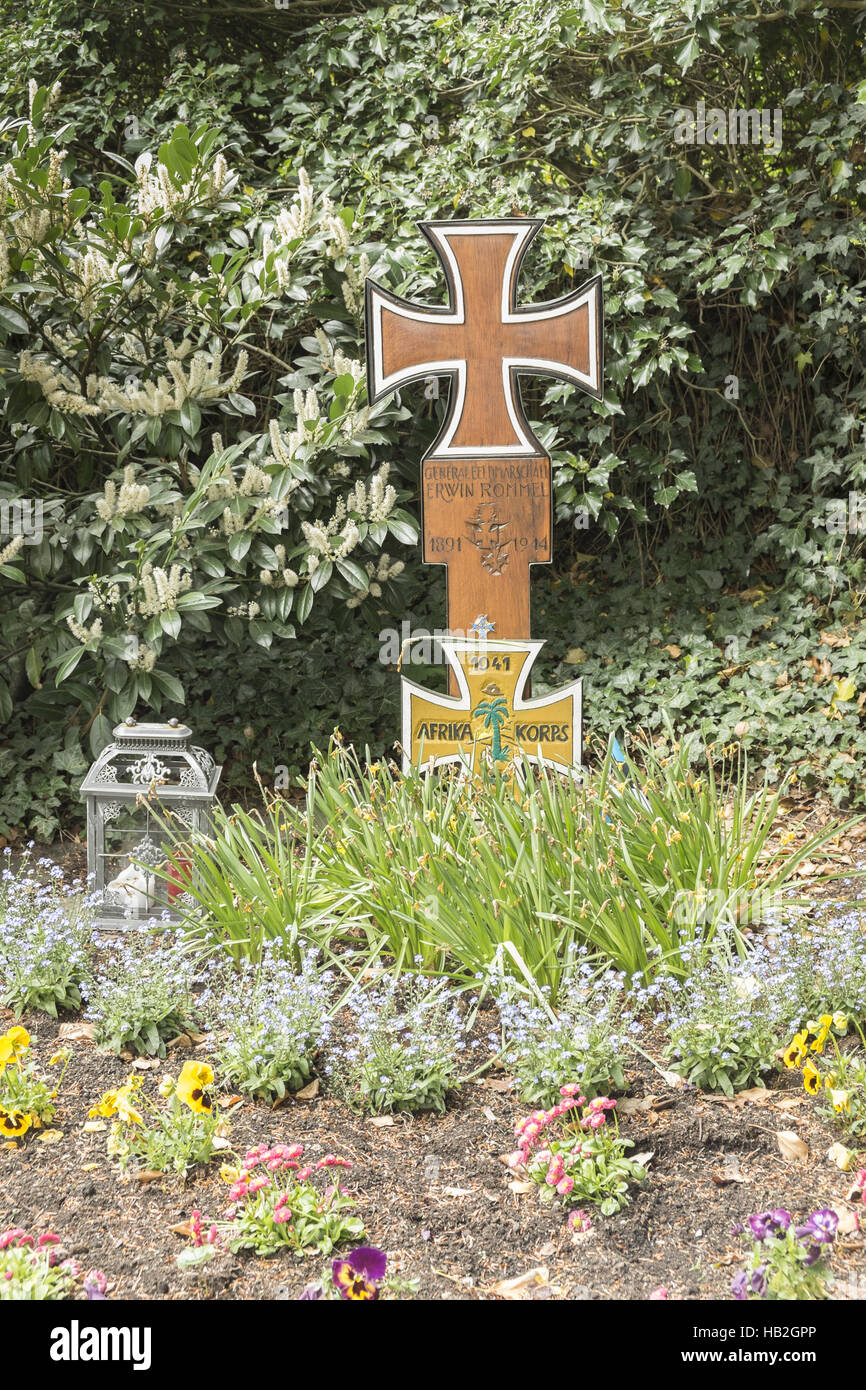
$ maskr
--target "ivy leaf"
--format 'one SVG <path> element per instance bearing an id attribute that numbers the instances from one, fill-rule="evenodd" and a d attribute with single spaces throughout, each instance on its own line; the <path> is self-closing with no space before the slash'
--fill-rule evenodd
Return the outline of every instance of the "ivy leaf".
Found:
<path id="1" fill-rule="evenodd" d="M 683 74 L 692 66 L 699 56 L 700 52 L 700 45 L 697 36 L 692 36 L 683 46 L 678 52 L 675 57 L 675 61 L 680 68 Z"/>

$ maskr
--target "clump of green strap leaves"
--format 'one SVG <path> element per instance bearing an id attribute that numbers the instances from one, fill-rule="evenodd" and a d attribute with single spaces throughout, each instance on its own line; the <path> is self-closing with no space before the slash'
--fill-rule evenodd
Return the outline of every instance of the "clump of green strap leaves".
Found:
<path id="1" fill-rule="evenodd" d="M 847 827 L 834 824 L 797 844 L 780 842 L 777 834 L 781 789 L 749 788 L 748 767 L 731 749 L 726 763 L 707 748 L 708 771 L 693 774 L 684 745 L 641 749 L 629 780 L 608 751 L 597 774 L 579 784 L 550 771 L 521 766 L 519 786 L 506 776 L 425 776 L 411 767 L 404 776 L 383 760 L 367 764 L 337 738 L 312 765 L 303 806 L 274 795 L 264 812 L 219 811 L 214 836 L 184 838 L 181 856 L 192 864 L 191 902 L 183 928 L 202 948 L 235 961 L 259 959 L 264 945 L 294 960 L 302 938 L 327 951 L 336 940 L 385 951 L 396 963 L 454 975 L 469 982 L 503 972 L 545 988 L 553 1004 L 581 946 L 627 973 L 686 975 L 693 947 L 706 948 L 722 932 L 726 950 L 746 955 L 746 929 L 791 905 L 799 867 L 824 848 Z"/>

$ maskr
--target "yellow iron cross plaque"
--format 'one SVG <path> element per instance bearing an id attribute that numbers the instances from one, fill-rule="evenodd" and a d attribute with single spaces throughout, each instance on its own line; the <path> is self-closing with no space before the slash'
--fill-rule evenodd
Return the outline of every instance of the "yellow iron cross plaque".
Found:
<path id="1" fill-rule="evenodd" d="M 574 682 L 560 691 L 536 699 L 526 698 L 524 692 L 531 667 L 543 643 L 539 641 L 479 641 L 445 636 L 439 640 L 459 691 L 457 696 L 433 694 L 408 679 L 403 680 L 404 757 L 407 764 L 459 763 L 474 772 L 484 765 L 503 770 L 516 756 L 566 771 L 580 763 L 581 681 Z"/>

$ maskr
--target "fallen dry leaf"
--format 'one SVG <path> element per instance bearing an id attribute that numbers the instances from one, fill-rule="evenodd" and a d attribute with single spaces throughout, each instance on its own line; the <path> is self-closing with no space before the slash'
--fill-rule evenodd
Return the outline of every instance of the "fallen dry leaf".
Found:
<path id="1" fill-rule="evenodd" d="M 103 1131 L 107 1129 L 107 1126 L 105 1122 L 101 1120 L 92 1120 L 84 1123 L 83 1128 L 84 1132 L 93 1133 Z"/>
<path id="2" fill-rule="evenodd" d="M 680 658 L 681 652 L 681 648 L 675 644 L 668 644 L 660 648 L 668 653 L 674 659 Z"/>
<path id="3" fill-rule="evenodd" d="M 38 1136 L 38 1142 L 50 1145 L 58 1143 L 63 1139 L 64 1135 L 63 1131 L 56 1129 L 50 1129 L 45 1131 Z"/>
<path id="4" fill-rule="evenodd" d="M 790 1161 L 805 1159 L 808 1155 L 808 1146 L 794 1131 L 777 1131 L 776 1136 L 778 1145 L 783 1157 Z"/>
<path id="5" fill-rule="evenodd" d="M 473 1195 L 473 1190 L 464 1188 L 452 1187 L 447 1187 L 443 1189 L 444 1195 L 452 1197 L 456 1197 L 469 1196 Z"/>
<path id="6" fill-rule="evenodd" d="M 169 1052 L 179 1048 L 184 1049 L 191 1048 L 193 1044 L 192 1040 L 186 1033 L 182 1033 L 172 1039 L 166 1043 L 166 1051 Z"/>
<path id="7" fill-rule="evenodd" d="M 712 1093 L 702 1093 L 700 1098 L 704 1101 L 741 1108 L 747 1104 L 758 1102 L 765 1104 L 773 1100 L 773 1093 L 765 1087 L 753 1087 L 737 1092 L 731 1097 L 722 1094 Z"/>
<path id="8" fill-rule="evenodd" d="M 91 1023 L 73 1021 L 61 1023 L 58 1033 L 59 1040 L 71 1042 L 92 1042 L 95 1035 L 95 1025 Z"/>
<path id="9" fill-rule="evenodd" d="M 546 1266 L 538 1266 L 514 1278 L 500 1281 L 490 1287 L 489 1292 L 510 1300 L 521 1299 L 529 1295 L 529 1291 L 535 1287 L 548 1285 L 549 1274 Z"/>
<path id="10" fill-rule="evenodd" d="M 163 1179 L 166 1175 L 162 1172 L 157 1170 L 142 1170 L 137 1172 L 133 1175 L 135 1180 L 141 1184 L 145 1184 Z"/>
<path id="11" fill-rule="evenodd" d="M 509 1078 L 511 1077 L 497 1080 L 491 1079 L 486 1080 L 487 1087 L 498 1092 L 508 1092 L 512 1090 L 513 1086 L 513 1078 Z"/>
<path id="12" fill-rule="evenodd" d="M 751 1087 L 743 1090 L 737 1093 L 736 1099 L 743 1104 L 760 1101 L 765 1102 L 773 1100 L 773 1093 L 766 1087 Z"/>
<path id="13" fill-rule="evenodd" d="M 533 1191 L 536 1185 L 535 1183 L 528 1181 L 515 1179 L 508 1183 L 508 1189 L 516 1194 L 524 1194 Z"/>
<path id="14" fill-rule="evenodd" d="M 244 1098 L 240 1095 L 231 1095 L 220 1099 L 219 1106 L 221 1112 L 224 1112 L 242 1103 Z"/>
<path id="15" fill-rule="evenodd" d="M 835 1142 L 827 1152 L 826 1159 L 843 1171 L 848 1171 L 852 1168 L 856 1155 L 854 1151 L 848 1149 L 845 1145 L 840 1142 Z"/>
<path id="16" fill-rule="evenodd" d="M 857 1214 L 853 1210 L 836 1203 L 832 1203 L 831 1208 L 836 1214 L 838 1218 L 837 1234 L 850 1234 L 859 1230 L 860 1224 Z"/>
<path id="17" fill-rule="evenodd" d="M 659 1097 L 649 1095 L 641 1098 L 625 1098 L 617 1101 L 616 1112 L 619 1116 L 637 1113 L 644 1113 L 653 1109 L 657 1103 L 662 1103 Z"/>
<path id="18" fill-rule="evenodd" d="M 312 1100 L 318 1096 L 320 1088 L 319 1078 L 315 1078 L 307 1085 L 294 1093 L 294 1099 L 301 1102 Z"/>
<path id="19" fill-rule="evenodd" d="M 396 1122 L 391 1115 L 380 1116 L 372 1117 L 369 1122 L 372 1125 L 376 1127 L 389 1127 L 394 1126 Z"/>
<path id="20" fill-rule="evenodd" d="M 193 1230 L 191 1222 L 184 1222 L 168 1227 L 171 1232 L 183 1237 L 191 1238 L 193 1234 Z"/>

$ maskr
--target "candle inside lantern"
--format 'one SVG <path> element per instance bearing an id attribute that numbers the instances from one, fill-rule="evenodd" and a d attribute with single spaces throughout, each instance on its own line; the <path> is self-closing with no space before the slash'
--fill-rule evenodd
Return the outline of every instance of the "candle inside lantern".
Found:
<path id="1" fill-rule="evenodd" d="M 123 907 L 136 913 L 146 911 L 149 901 L 149 890 L 148 877 L 139 866 L 130 863 L 120 874 L 107 885 L 108 889 L 121 895 Z"/>

